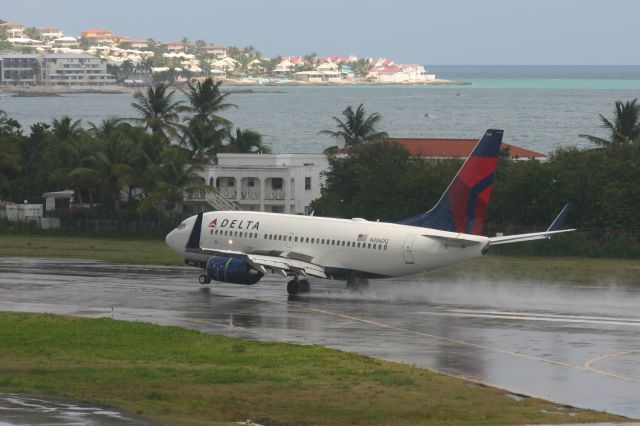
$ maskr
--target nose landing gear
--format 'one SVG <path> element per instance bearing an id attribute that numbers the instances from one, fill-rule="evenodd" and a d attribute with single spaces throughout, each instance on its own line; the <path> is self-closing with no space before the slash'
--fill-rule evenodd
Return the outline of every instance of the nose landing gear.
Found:
<path id="1" fill-rule="evenodd" d="M 287 291 L 289 295 L 295 295 L 303 293 L 310 293 L 310 283 L 305 279 L 300 279 L 296 278 L 288 282 L 287 287 Z"/>
<path id="2" fill-rule="evenodd" d="M 198 279 L 198 280 L 201 285 L 205 285 L 210 283 L 211 282 L 211 278 L 206 274 L 201 274 Z"/>

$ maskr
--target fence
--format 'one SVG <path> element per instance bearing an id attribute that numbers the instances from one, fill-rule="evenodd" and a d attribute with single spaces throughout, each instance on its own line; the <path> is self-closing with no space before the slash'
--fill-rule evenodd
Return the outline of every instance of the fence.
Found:
<path id="1" fill-rule="evenodd" d="M 80 211 L 66 210 L 64 211 L 47 212 L 46 217 L 34 218 L 17 222 L 11 222 L 3 220 L 0 229 L 9 232 L 20 232 L 67 235 L 80 235 L 117 238 L 162 238 L 188 215 L 168 215 L 152 214 L 140 216 L 134 212 L 92 211 Z"/>

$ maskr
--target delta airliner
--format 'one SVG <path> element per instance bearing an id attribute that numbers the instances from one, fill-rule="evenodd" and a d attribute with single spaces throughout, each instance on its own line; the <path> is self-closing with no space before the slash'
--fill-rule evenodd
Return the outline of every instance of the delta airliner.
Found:
<path id="1" fill-rule="evenodd" d="M 509 236 L 489 237 L 481 235 L 494 180 L 503 130 L 488 130 L 475 147 L 435 207 L 428 211 L 395 223 L 373 222 L 358 218 L 344 219 L 244 211 L 216 211 L 198 214 L 187 219 L 167 235 L 166 242 L 174 250 L 185 258 L 185 262 L 204 269 L 199 279 L 201 284 L 209 284 L 211 280 L 249 285 L 257 283 L 266 273 L 271 272 L 291 278 L 286 288 L 289 294 L 305 293 L 310 290 L 309 277 L 346 280 L 349 288 L 360 288 L 367 285 L 368 279 L 398 277 L 418 274 L 444 267 L 483 255 L 493 245 L 550 238 L 554 234 L 573 230 L 561 228 L 568 212 L 569 205 L 565 206 L 547 231 Z"/>

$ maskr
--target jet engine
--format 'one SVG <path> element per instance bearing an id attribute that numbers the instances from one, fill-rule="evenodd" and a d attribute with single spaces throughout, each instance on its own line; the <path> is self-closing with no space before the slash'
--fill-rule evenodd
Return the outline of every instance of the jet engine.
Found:
<path id="1" fill-rule="evenodd" d="M 246 285 L 252 285 L 256 283 L 262 278 L 264 274 L 254 268 L 242 259 L 220 256 L 213 256 L 207 261 L 206 270 L 208 277 L 215 281 L 227 282 Z"/>

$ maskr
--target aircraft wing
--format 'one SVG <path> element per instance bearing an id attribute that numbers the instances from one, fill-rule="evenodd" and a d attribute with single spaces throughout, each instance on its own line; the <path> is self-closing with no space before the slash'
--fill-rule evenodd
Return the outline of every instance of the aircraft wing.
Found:
<path id="1" fill-rule="evenodd" d="M 560 229 L 564 224 L 566 218 L 570 210 L 571 204 L 567 203 L 546 231 L 542 232 L 521 234 L 507 236 L 493 237 L 489 238 L 488 246 L 536 240 L 544 239 L 548 239 L 557 234 L 562 233 L 575 231 L 577 229 Z"/>

